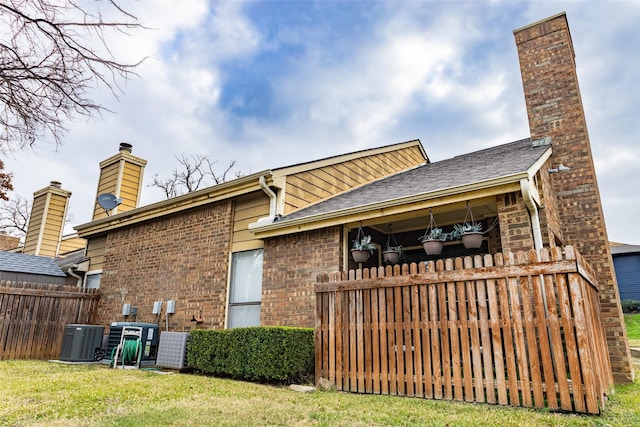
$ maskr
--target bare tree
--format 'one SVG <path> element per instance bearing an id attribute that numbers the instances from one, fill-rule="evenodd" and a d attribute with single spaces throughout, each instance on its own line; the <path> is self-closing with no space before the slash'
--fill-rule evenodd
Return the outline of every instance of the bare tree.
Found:
<path id="1" fill-rule="evenodd" d="M 0 91 L 0 154 L 34 145 L 37 139 L 47 136 L 52 136 L 56 144 L 60 143 L 62 134 L 66 131 L 65 122 L 75 116 L 90 116 L 104 109 L 89 97 L 89 88 L 103 84 L 109 88 L 116 99 L 120 91 L 118 80 L 127 78 L 135 74 L 133 68 L 140 63 L 127 64 L 116 61 L 108 47 L 106 39 L 107 30 L 129 34 L 133 29 L 144 28 L 114 0 L 80 6 L 75 0 L 0 0 Z M 105 19 L 101 13 L 87 10 L 98 5 L 111 8 L 118 16 L 117 20 Z"/>
<path id="2" fill-rule="evenodd" d="M 0 159 L 0 200 L 8 200 L 7 193 L 8 192 L 13 190 L 13 186 L 11 180 L 13 175 L 3 172 L 4 168 L 4 163 Z"/>
<path id="3" fill-rule="evenodd" d="M 196 155 L 187 156 L 183 155 L 175 157 L 180 166 L 173 169 L 172 175 L 164 179 L 160 178 L 158 174 L 154 175 L 152 183 L 148 185 L 162 189 L 167 198 L 172 198 L 182 194 L 192 192 L 210 185 L 226 182 L 228 174 L 236 166 L 236 161 L 231 161 L 227 167 L 221 173 L 217 173 L 213 167 L 218 161 L 211 161 L 208 156 Z M 241 171 L 236 171 L 235 176 L 237 178 L 242 176 Z"/>
<path id="4" fill-rule="evenodd" d="M 31 203 L 26 199 L 18 196 L 0 204 L 0 232 L 4 232 L 5 234 L 20 237 L 24 237 L 26 234 L 29 218 L 31 211 Z"/>

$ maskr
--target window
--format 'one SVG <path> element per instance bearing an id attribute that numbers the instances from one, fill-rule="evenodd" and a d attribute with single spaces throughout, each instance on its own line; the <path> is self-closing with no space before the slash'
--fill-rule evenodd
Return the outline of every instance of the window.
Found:
<path id="1" fill-rule="evenodd" d="M 90 289 L 92 288 L 99 289 L 100 287 L 101 273 L 96 273 L 98 274 L 87 274 L 85 277 L 85 287 Z"/>
<path id="2" fill-rule="evenodd" d="M 262 287 L 263 249 L 233 253 L 232 255 L 230 289 L 228 319 L 228 328 L 255 326 L 260 326 L 260 310 Z"/>

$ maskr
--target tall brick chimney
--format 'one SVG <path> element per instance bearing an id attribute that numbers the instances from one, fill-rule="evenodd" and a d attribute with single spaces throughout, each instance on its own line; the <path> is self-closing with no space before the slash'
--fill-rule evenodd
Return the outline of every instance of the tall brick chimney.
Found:
<path id="1" fill-rule="evenodd" d="M 93 221 L 107 216 L 106 212 L 97 202 L 97 197 L 102 194 L 108 193 L 113 195 L 122 199 L 122 203 L 111 211 L 110 215 L 130 210 L 138 207 L 142 188 L 142 184 L 143 174 L 147 161 L 135 156 L 131 154 L 132 150 L 132 145 L 125 143 L 121 143 L 117 154 L 105 160 L 100 163 L 100 173 L 93 216 Z"/>
<path id="2" fill-rule="evenodd" d="M 551 168 L 557 168 L 561 163 L 571 169 L 551 174 L 550 178 L 557 195 L 558 212 L 565 244 L 573 245 L 588 261 L 597 273 L 600 292 L 601 312 L 607 339 L 615 382 L 632 382 L 634 375 L 608 239 L 577 76 L 574 51 L 566 14 L 561 13 L 514 31 L 519 58 L 531 136 L 532 140 L 551 136 L 552 144 Z"/>
<path id="3" fill-rule="evenodd" d="M 61 183 L 57 181 L 51 181 L 50 185 L 47 187 L 35 192 L 24 245 L 22 252 L 27 254 L 54 257 L 58 255 L 61 237 L 63 233 L 65 220 L 67 212 L 69 199 L 72 193 L 61 188 Z"/>

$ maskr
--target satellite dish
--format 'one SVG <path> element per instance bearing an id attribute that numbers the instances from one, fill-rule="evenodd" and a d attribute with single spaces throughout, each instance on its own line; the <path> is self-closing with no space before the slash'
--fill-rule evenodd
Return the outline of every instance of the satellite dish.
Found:
<path id="1" fill-rule="evenodd" d="M 114 195 L 109 193 L 100 194 L 97 198 L 97 203 L 104 209 L 106 214 L 109 215 L 109 212 L 122 203 L 122 198 L 117 197 Z"/>

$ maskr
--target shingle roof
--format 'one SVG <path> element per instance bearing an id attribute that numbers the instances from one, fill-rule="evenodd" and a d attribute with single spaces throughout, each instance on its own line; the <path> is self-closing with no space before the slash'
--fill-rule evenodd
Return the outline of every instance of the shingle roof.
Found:
<path id="1" fill-rule="evenodd" d="M 549 145 L 532 146 L 531 138 L 517 141 L 458 156 L 441 161 L 426 164 L 365 185 L 338 195 L 316 204 L 292 213 L 280 219 L 280 222 L 339 211 L 364 205 L 373 204 L 458 187 L 525 172 L 549 149 Z"/>
<path id="2" fill-rule="evenodd" d="M 84 261 L 89 259 L 85 254 L 85 248 L 81 248 L 74 251 L 67 253 L 62 256 L 57 257 L 55 260 L 56 264 L 62 269 L 63 269 L 69 266 L 74 266 Z"/>
<path id="3" fill-rule="evenodd" d="M 622 244 L 624 245 L 615 246 L 611 246 L 611 251 L 612 255 L 624 254 L 635 253 L 640 253 L 640 245 L 636 245 Z"/>
<path id="4" fill-rule="evenodd" d="M 47 257 L 1 251 L 0 252 L 0 271 L 36 274 L 63 277 L 67 276 L 64 273 L 52 258 Z"/>

